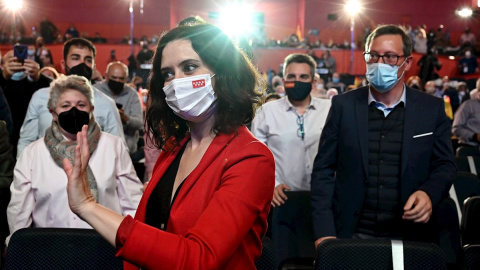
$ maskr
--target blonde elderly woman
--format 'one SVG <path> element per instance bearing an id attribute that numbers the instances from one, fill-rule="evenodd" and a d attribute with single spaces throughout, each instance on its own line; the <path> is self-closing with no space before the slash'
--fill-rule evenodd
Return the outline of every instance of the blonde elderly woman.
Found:
<path id="1" fill-rule="evenodd" d="M 100 204 L 121 214 L 134 216 L 142 194 L 142 185 L 137 176 L 126 148 L 121 138 L 101 131 L 92 113 L 94 109 L 93 91 L 90 83 L 83 77 L 72 75 L 59 78 L 51 83 L 50 96 L 47 105 L 53 117 L 52 125 L 46 130 L 45 137 L 33 142 L 23 151 L 16 164 L 14 172 L 14 178 L 11 188 L 11 199 L 7 211 L 10 234 L 19 229 L 32 226 L 39 227 L 92 228 L 70 210 L 66 191 L 67 177 L 62 164 L 63 159 L 67 158 L 73 161 L 75 148 L 77 144 L 76 135 L 81 129 L 83 125 L 88 125 L 89 148 L 91 157 L 87 170 L 90 189 L 95 198 Z"/>

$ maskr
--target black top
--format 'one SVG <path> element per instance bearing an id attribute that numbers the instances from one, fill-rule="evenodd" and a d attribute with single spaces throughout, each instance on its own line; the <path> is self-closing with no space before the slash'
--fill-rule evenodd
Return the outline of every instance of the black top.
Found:
<path id="1" fill-rule="evenodd" d="M 171 199 L 174 184 L 180 163 L 181 158 L 184 152 L 186 144 L 185 145 L 172 163 L 166 171 L 158 183 L 150 196 L 147 204 L 146 213 L 145 223 L 152 226 L 165 231 L 167 228 L 170 210 L 175 200 L 177 195 L 183 184 L 183 181 L 178 187 L 172 200 Z"/>

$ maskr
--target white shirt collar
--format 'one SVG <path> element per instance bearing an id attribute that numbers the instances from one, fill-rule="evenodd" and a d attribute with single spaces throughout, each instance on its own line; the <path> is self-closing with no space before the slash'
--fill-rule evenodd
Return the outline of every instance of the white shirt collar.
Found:
<path id="1" fill-rule="evenodd" d="M 296 110 L 294 106 L 292 105 L 287 96 L 286 96 L 282 99 L 284 99 L 285 109 L 287 111 L 295 109 Z M 308 109 L 315 109 L 314 101 L 314 97 L 310 95 L 311 98 L 310 103 L 307 108 Z"/>
<path id="2" fill-rule="evenodd" d="M 372 94 L 370 89 L 369 87 L 368 104 L 370 104 L 373 102 L 382 104 L 385 108 L 393 108 L 397 106 L 400 102 L 403 102 L 404 104 L 404 108 L 406 105 L 406 87 L 404 83 L 403 92 L 401 98 L 396 103 L 389 107 L 388 107 L 384 104 L 375 100 L 375 99 Z"/>

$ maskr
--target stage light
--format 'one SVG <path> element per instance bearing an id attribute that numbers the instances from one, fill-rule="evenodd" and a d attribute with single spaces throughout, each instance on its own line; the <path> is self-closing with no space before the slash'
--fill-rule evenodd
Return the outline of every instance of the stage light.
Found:
<path id="1" fill-rule="evenodd" d="M 351 0 L 346 3 L 345 4 L 345 11 L 349 14 L 350 18 L 350 70 L 350 74 L 353 74 L 354 60 L 354 55 L 355 43 L 354 39 L 355 19 L 356 15 L 361 12 L 362 8 L 362 7 L 361 3 L 357 0 Z"/>
<path id="2" fill-rule="evenodd" d="M 471 8 L 462 8 L 456 11 L 457 15 L 461 16 L 459 17 L 467 18 L 471 17 L 473 14 L 473 12 Z"/>
<path id="3" fill-rule="evenodd" d="M 14 12 L 22 8 L 23 4 L 23 1 L 21 0 L 3 0 L 3 3 L 6 9 L 7 9 Z"/>
<path id="4" fill-rule="evenodd" d="M 219 25 L 227 35 L 234 36 L 240 36 L 245 35 L 250 32 L 252 28 L 253 14 L 251 8 L 245 5 L 240 4 L 236 4 L 225 8 L 219 14 L 220 18 Z"/>
<path id="5" fill-rule="evenodd" d="M 355 16 L 357 14 L 361 12 L 362 8 L 362 6 L 360 2 L 356 0 L 349 0 L 345 5 L 345 9 L 347 13 L 351 16 Z"/>

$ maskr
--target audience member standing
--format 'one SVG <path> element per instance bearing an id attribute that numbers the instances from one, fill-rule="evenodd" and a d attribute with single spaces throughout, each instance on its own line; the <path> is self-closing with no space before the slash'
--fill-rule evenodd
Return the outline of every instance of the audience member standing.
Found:
<path id="1" fill-rule="evenodd" d="M 3 91 L 0 86 L 0 120 L 5 122 L 8 133 L 9 142 L 11 143 L 13 140 L 13 123 L 11 111 L 8 103 L 6 99 Z"/>
<path id="2" fill-rule="evenodd" d="M 423 55 L 417 63 L 418 66 L 420 66 L 420 70 L 418 75 L 422 81 L 423 82 L 425 82 L 439 78 L 438 74 L 434 71 L 436 70 L 440 70 L 442 66 L 442 64 L 436 56 L 435 54 L 435 50 L 434 48 L 430 48 L 427 53 L 428 54 Z"/>
<path id="3" fill-rule="evenodd" d="M 150 64 L 154 55 L 154 52 L 148 47 L 148 43 L 143 41 L 141 45 L 142 47 L 141 51 L 137 54 L 137 59 L 136 57 L 137 62 L 139 65 L 146 64 Z"/>
<path id="4" fill-rule="evenodd" d="M 90 143 L 87 150 L 91 157 L 86 165 L 89 187 L 95 200 L 105 207 L 123 215 L 134 215 L 142 195 L 142 185 L 137 176 L 127 150 L 121 138 L 102 132 L 92 113 L 94 106 L 94 94 L 90 82 L 84 77 L 73 75 L 59 78 L 52 83 L 47 104 L 53 119 L 43 138 L 37 140 L 26 147 L 18 159 L 15 168 L 13 182 L 11 186 L 11 198 L 7 211 L 10 235 L 21 228 L 38 227 L 92 228 L 69 209 L 68 199 L 66 190 L 67 179 L 62 162 L 66 159 L 73 163 L 76 147 L 82 143 L 77 141 L 77 134 L 85 125 Z M 7 246 L 10 237 L 6 240 Z"/>
<path id="5" fill-rule="evenodd" d="M 47 17 L 43 17 L 45 18 L 40 22 L 40 32 L 46 44 L 50 44 L 55 40 L 58 30 L 56 26 L 50 21 L 49 21 Z"/>
<path id="6" fill-rule="evenodd" d="M 418 31 L 414 38 L 414 51 L 418 53 L 423 54 L 427 53 L 427 38 L 425 30 L 422 28 L 418 28 Z"/>
<path id="7" fill-rule="evenodd" d="M 473 49 L 475 45 L 476 41 L 476 39 L 475 34 L 471 33 L 469 27 L 466 27 L 465 30 L 460 37 L 459 42 L 460 47 L 461 45 L 461 49 L 469 47 L 469 48 Z"/>
<path id="8" fill-rule="evenodd" d="M 79 160 L 88 160 L 88 149 L 86 129 L 82 129 L 80 150 L 77 154 L 74 168 L 68 161 L 63 161 L 69 179 L 69 204 L 74 212 L 88 222 L 117 249 L 117 255 L 125 261 L 125 269 L 148 269 L 169 268 L 198 269 L 255 269 L 255 261 L 260 257 L 262 239 L 267 227 L 266 221 L 274 188 L 274 162 L 272 154 L 264 144 L 255 139 L 243 124 L 250 122 L 261 99 L 262 79 L 249 60 L 219 28 L 207 24 L 174 28 L 161 38 L 155 54 L 147 115 L 148 133 L 152 132 L 157 147 L 163 149 L 134 219 L 122 216 L 99 206 L 89 192 L 85 166 L 80 164 Z"/>
<path id="9" fill-rule="evenodd" d="M 330 52 L 330 50 L 326 50 L 322 55 L 322 57 L 320 60 L 321 63 L 323 63 L 323 67 L 327 68 L 328 70 L 328 74 L 330 77 L 333 73 L 337 72 L 337 62 Z"/>
<path id="10" fill-rule="evenodd" d="M 68 40 L 72 38 L 77 38 L 79 37 L 79 33 L 77 29 L 76 29 L 74 24 L 72 22 L 69 27 L 66 31 L 64 37 L 65 35 L 65 40 Z"/>
<path id="11" fill-rule="evenodd" d="M 310 191 L 310 180 L 313 161 L 318 149 L 318 143 L 331 102 L 329 100 L 313 98 L 310 93 L 316 82 L 314 78 L 316 65 L 315 60 L 306 54 L 291 54 L 285 58 L 283 74 L 285 89 L 287 97 L 264 104 L 253 121 L 251 130 L 255 137 L 266 144 L 273 153 L 275 160 L 275 188 L 272 204 L 274 208 L 272 224 L 272 237 L 277 253 L 277 264 L 288 257 L 297 257 L 314 256 L 313 246 L 307 247 L 302 246 L 299 240 L 305 237 L 304 232 L 294 233 L 295 229 L 290 229 L 301 226 L 297 221 L 290 218 L 288 213 L 305 212 L 304 205 L 295 205 L 288 200 L 288 196 L 284 191 Z M 303 214 L 310 216 L 311 212 Z"/>
<path id="12" fill-rule="evenodd" d="M 0 120 L 0 249 L 1 251 L 0 256 L 3 256 L 4 245 L 3 244 L 6 238 L 9 234 L 6 212 L 7 207 L 10 200 L 10 191 L 9 189 L 13 179 L 13 172 L 15 164 L 15 160 L 12 152 L 13 148 L 9 141 L 9 136 L 7 131 L 7 127 L 5 121 Z"/>
<path id="13" fill-rule="evenodd" d="M 464 54 L 459 60 L 459 61 L 458 67 L 460 74 L 467 74 L 478 73 L 479 71 L 479 66 L 478 61 L 475 55 L 473 55 L 472 50 L 473 49 L 467 48 L 464 53 Z"/>
<path id="14" fill-rule="evenodd" d="M 44 48 L 44 41 L 43 37 L 40 36 L 36 38 L 35 43 L 35 55 L 38 57 L 40 57 L 42 49 Z"/>
<path id="15" fill-rule="evenodd" d="M 438 241 L 436 219 L 431 217 L 442 200 L 446 198 L 456 172 L 451 141 L 451 126 L 445 114 L 443 101 L 419 91 L 404 86 L 404 73 L 409 70 L 412 64 L 412 44 L 410 39 L 400 27 L 392 25 L 384 25 L 376 28 L 367 39 L 365 57 L 367 71 L 366 76 L 370 85 L 333 98 L 328 118 L 320 139 L 319 151 L 315 160 L 312 175 L 312 200 L 314 228 L 317 245 L 326 238 L 385 238 L 434 242 Z"/>
<path id="16" fill-rule="evenodd" d="M 27 59 L 22 63 L 15 57 L 13 51 L 8 51 L 4 57 L 4 62 L 3 71 L 0 75 L 0 86 L 3 90 L 11 111 L 13 124 L 12 144 L 14 148 L 13 152 L 16 156 L 17 148 L 17 143 L 19 139 L 21 127 L 26 115 L 29 102 L 34 92 L 41 88 L 50 86 L 49 85 L 52 80 L 39 73 L 40 68 L 39 64 L 33 60 Z"/>
<path id="17" fill-rule="evenodd" d="M 340 77 L 339 73 L 336 72 L 332 74 L 332 80 L 327 83 L 326 87 L 327 89 L 334 88 L 338 91 L 339 94 L 341 94 L 345 92 L 346 85 L 342 82 L 340 81 Z"/>
<path id="18" fill-rule="evenodd" d="M 128 148 L 131 154 L 135 153 L 137 150 L 137 145 L 139 137 L 139 131 L 143 129 L 143 115 L 142 106 L 138 95 L 136 91 L 126 84 L 128 76 L 128 68 L 125 64 L 118 62 L 112 62 L 108 64 L 106 72 L 107 79 L 103 82 L 95 84 L 94 87 L 95 87 L 111 98 L 116 102 L 117 106 L 123 126 L 123 129 Z"/>
<path id="19" fill-rule="evenodd" d="M 471 97 L 473 98 L 464 102 L 456 111 L 452 127 L 452 133 L 459 138 L 459 143 L 462 144 L 472 146 L 480 146 L 480 99 Z M 477 92 L 480 88 L 480 79 L 478 79 L 476 85 Z"/>
<path id="20" fill-rule="evenodd" d="M 25 147 L 39 138 L 44 136 L 45 132 L 52 122 L 52 117 L 47 106 L 47 102 L 50 88 L 46 87 L 37 91 L 28 105 L 28 111 L 22 126 L 18 148 L 17 159 L 21 152 Z M 63 50 L 64 59 L 60 62 L 63 69 L 67 75 L 76 75 L 83 76 L 88 79 L 92 78 L 93 70 L 95 66 L 96 47 L 89 41 L 82 38 L 76 38 L 65 42 Z M 94 92 L 96 103 L 96 108 L 93 113 L 102 131 L 124 138 L 123 127 L 118 111 L 114 101 L 106 95 L 94 87 Z"/>

